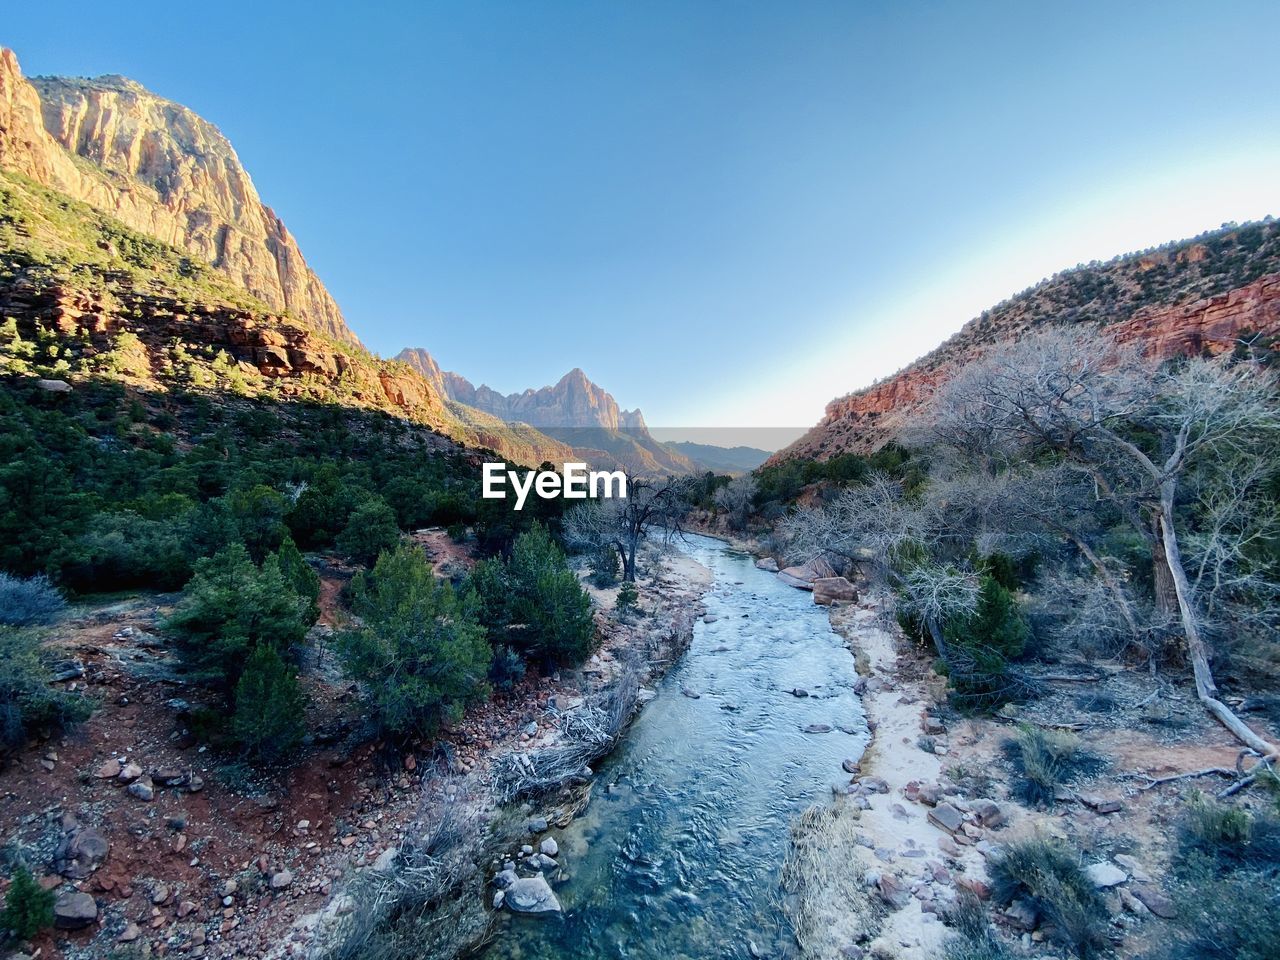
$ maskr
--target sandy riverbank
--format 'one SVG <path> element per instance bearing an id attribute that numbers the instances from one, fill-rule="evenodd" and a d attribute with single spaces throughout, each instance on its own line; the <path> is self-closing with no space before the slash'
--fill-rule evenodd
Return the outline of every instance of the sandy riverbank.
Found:
<path id="1" fill-rule="evenodd" d="M 1111 940 L 1119 957 L 1136 956 L 1168 938 L 1171 904 L 1162 881 L 1169 860 L 1172 829 L 1194 780 L 1151 786 L 1154 779 L 1216 766 L 1230 768 L 1236 749 L 1228 734 L 1206 717 L 1184 686 L 1117 663 L 1074 664 L 1043 680 L 1039 697 L 989 716 L 961 716 L 947 706 L 945 680 L 932 671 L 932 655 L 905 637 L 887 610 L 888 598 L 873 588 L 860 602 L 832 607 L 831 622 L 855 654 L 863 706 L 874 736 L 829 810 L 796 823 L 794 876 L 828 878 L 827 887 L 801 883 L 808 901 L 797 911 L 802 952 L 808 958 L 874 957 L 919 960 L 938 957 L 951 933 L 940 919 L 964 889 L 988 899 L 987 861 L 1009 840 L 1035 835 L 1062 837 L 1078 850 L 1085 866 L 1104 865 L 1115 879 L 1101 890 L 1110 913 Z M 1064 782 L 1053 805 L 1031 807 L 1017 800 L 1020 779 L 1006 748 L 1017 724 L 1081 731 L 1090 769 Z M 989 914 L 1003 935 L 1031 950 L 1049 937 L 1014 911 L 992 904 Z M 830 896 L 831 878 L 847 877 L 850 861 L 856 877 L 843 898 Z"/>

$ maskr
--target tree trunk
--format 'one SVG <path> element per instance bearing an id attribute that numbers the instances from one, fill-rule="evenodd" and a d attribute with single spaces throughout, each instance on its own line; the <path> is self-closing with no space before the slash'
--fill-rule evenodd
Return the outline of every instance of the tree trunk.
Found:
<path id="1" fill-rule="evenodd" d="M 638 547 L 638 538 L 629 538 L 627 542 L 619 541 L 617 545 L 623 564 L 623 581 L 634 583 L 636 578 L 636 559 Z"/>
<path id="2" fill-rule="evenodd" d="M 1159 515 L 1153 515 L 1152 520 L 1152 535 L 1150 542 L 1152 557 L 1153 588 L 1156 610 L 1165 617 L 1172 618 L 1179 615 L 1180 607 L 1177 589 L 1170 566 L 1167 547 L 1164 543 L 1161 533 L 1162 522 Z"/>
<path id="3" fill-rule="evenodd" d="M 1182 564 L 1174 523 L 1174 509 L 1175 487 L 1171 481 L 1166 481 L 1161 488 L 1161 503 L 1157 525 L 1175 592 L 1192 664 L 1197 696 L 1209 711 L 1240 741 L 1263 757 L 1280 757 L 1280 746 L 1269 742 L 1246 724 L 1224 703 L 1218 698 L 1218 690 L 1212 675 L 1206 646 L 1201 633 L 1198 618 L 1192 605 L 1190 585 Z"/>

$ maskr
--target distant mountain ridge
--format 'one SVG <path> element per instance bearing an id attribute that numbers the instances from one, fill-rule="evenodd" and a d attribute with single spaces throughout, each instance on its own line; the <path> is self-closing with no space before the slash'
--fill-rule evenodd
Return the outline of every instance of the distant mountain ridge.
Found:
<path id="1" fill-rule="evenodd" d="M 1122 342 L 1139 343 L 1148 354 L 1162 359 L 1232 350 L 1241 336 L 1280 337 L 1280 223 L 1270 220 L 1228 227 L 1155 249 L 1067 270 L 990 309 L 968 323 L 950 339 L 895 374 L 867 388 L 832 400 L 819 423 L 794 443 L 770 457 L 769 465 L 792 459 L 826 459 L 845 452 L 870 453 L 895 438 L 936 389 L 964 365 L 977 359 L 990 349 L 1047 324 L 1082 324 L 1105 329 Z"/>
<path id="2" fill-rule="evenodd" d="M 536 427 L 602 427 L 608 429 L 646 429 L 641 410 L 622 410 L 609 392 L 590 380 L 581 368 L 574 368 L 554 385 L 505 395 L 485 385 L 476 386 L 463 375 L 441 369 L 431 354 L 423 348 L 404 348 L 393 358 L 409 365 L 450 398 L 485 411 L 508 421 L 520 421 Z"/>
<path id="3" fill-rule="evenodd" d="M 292 234 L 261 198 L 230 143 L 213 124 L 181 105 L 158 96 L 130 79 L 113 75 L 93 79 L 58 77 L 23 78 L 15 52 L 0 48 L 0 165 L 84 202 L 132 228 L 184 250 L 208 264 L 273 311 L 289 313 L 302 324 L 343 343 L 358 344 L 335 301 L 306 262 Z"/>
<path id="4" fill-rule="evenodd" d="M 699 467 L 721 473 L 745 473 L 753 471 L 764 463 L 770 456 L 770 452 L 762 449 L 742 445 L 731 447 L 723 447 L 689 441 L 667 441 L 666 445 L 678 451 L 696 463 Z"/>
<path id="5" fill-rule="evenodd" d="M 405 348 L 394 357 L 422 375 L 450 400 L 479 410 L 512 424 L 523 423 L 569 445 L 594 464 L 614 463 L 634 473 L 693 473 L 698 467 L 680 451 L 651 437 L 640 410 L 622 410 L 610 393 L 589 379 L 581 368 L 574 368 L 553 385 L 505 395 L 485 385 L 477 386 L 459 374 L 442 370 L 429 352 L 422 348 Z"/>

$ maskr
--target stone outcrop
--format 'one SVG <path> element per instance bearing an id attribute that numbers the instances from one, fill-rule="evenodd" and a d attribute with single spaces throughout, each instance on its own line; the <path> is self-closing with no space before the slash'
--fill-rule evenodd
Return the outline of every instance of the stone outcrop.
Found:
<path id="1" fill-rule="evenodd" d="M 67 337 L 69 346 L 90 356 L 120 355 L 122 342 L 129 342 L 125 376 L 141 381 L 164 383 L 167 371 L 181 372 L 182 358 L 197 346 L 202 352 L 225 355 L 225 376 L 249 383 L 272 383 L 280 397 L 313 398 L 319 390 L 340 391 L 351 405 L 391 410 L 423 423 L 447 428 L 453 424 L 444 403 L 427 382 L 397 366 L 383 364 L 357 350 L 349 350 L 286 318 L 219 304 L 190 304 L 173 298 L 119 287 L 110 291 L 89 291 L 22 275 L 0 283 L 0 313 L 16 321 L 19 333 L 26 338 L 48 335 Z M 123 341 L 124 333 L 137 339 Z"/>
<path id="2" fill-rule="evenodd" d="M 278 216 L 263 203 L 230 143 L 217 128 L 185 107 L 158 96 L 122 76 L 106 76 L 93 79 L 50 77 L 24 79 L 13 51 L 0 48 L 0 168 L 15 171 L 87 203 L 135 229 L 180 248 L 207 262 L 274 311 L 287 311 L 304 325 L 342 342 L 358 344 L 331 295 L 307 265 L 296 242 Z"/>
<path id="3" fill-rule="evenodd" d="M 836 603 L 856 602 L 859 596 L 856 587 L 844 577 L 821 577 L 812 581 L 813 598 L 816 605 L 830 606 Z"/>
<path id="4" fill-rule="evenodd" d="M 31 375 L 39 370 L 26 355 L 35 343 L 67 367 L 57 379 L 37 379 L 40 390 L 70 392 L 82 375 L 107 376 L 143 390 L 189 389 L 226 391 L 243 396 L 267 395 L 283 400 L 321 401 L 352 408 L 375 409 L 429 427 L 466 446 L 493 450 L 510 462 L 527 466 L 575 459 L 569 447 L 525 425 L 509 426 L 496 418 L 448 400 L 429 381 L 402 363 L 381 360 L 358 347 L 328 337 L 293 317 L 277 314 L 241 295 L 232 283 L 190 260 L 182 251 L 145 237 L 106 214 L 33 181 L 0 170 L 0 206 L 11 225 L 12 242 L 0 256 L 0 316 L 16 325 L 16 349 L 0 352 L 0 371 Z M 146 258 L 132 261 L 120 255 L 116 247 L 146 250 Z"/>
<path id="5" fill-rule="evenodd" d="M 972 320 L 948 341 L 896 374 L 872 386 L 830 402 L 821 421 L 798 441 L 770 458 L 770 465 L 794 458 L 823 460 L 845 452 L 870 453 L 896 438 L 914 415 L 953 373 L 991 349 L 1048 323 L 1100 326 L 1121 342 L 1139 344 L 1148 355 L 1161 359 L 1206 353 L 1215 355 L 1235 348 L 1241 334 L 1280 337 L 1280 224 L 1268 222 L 1218 232 L 1205 240 L 1066 272 Z"/>

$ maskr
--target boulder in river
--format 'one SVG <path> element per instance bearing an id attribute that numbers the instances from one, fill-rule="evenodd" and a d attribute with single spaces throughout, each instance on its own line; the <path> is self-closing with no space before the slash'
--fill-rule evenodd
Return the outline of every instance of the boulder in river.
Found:
<path id="1" fill-rule="evenodd" d="M 560 913 L 563 909 L 550 886 L 541 874 L 530 878 L 518 878 L 505 889 L 504 894 L 503 905 L 514 912 L 528 914 Z"/>
<path id="2" fill-rule="evenodd" d="M 756 561 L 756 567 L 767 572 L 778 572 L 779 568 L 775 559 L 771 557 L 765 557 Z"/>
<path id="3" fill-rule="evenodd" d="M 784 568 L 778 572 L 778 578 L 783 582 L 799 589 L 812 590 L 814 581 L 823 578 L 832 578 L 837 576 L 836 572 L 828 561 L 821 557 L 803 564 Z"/>
<path id="4" fill-rule="evenodd" d="M 821 577 L 812 581 L 813 598 L 816 605 L 831 605 L 837 602 L 856 602 L 859 596 L 856 587 L 844 577 Z"/>

